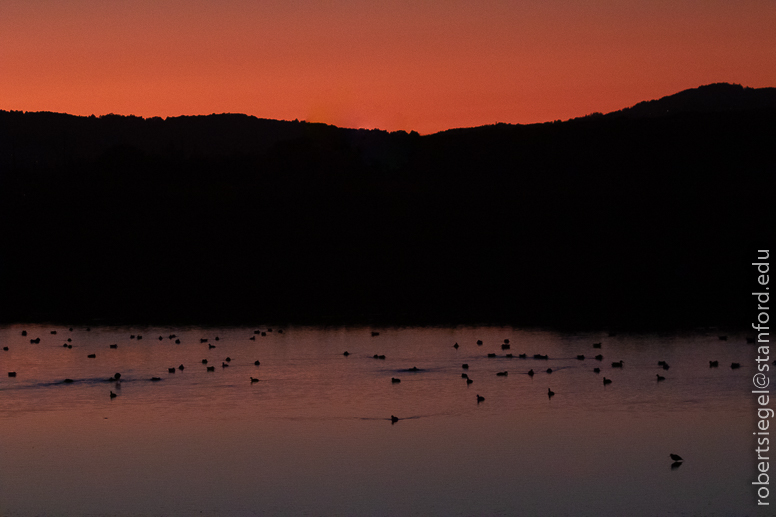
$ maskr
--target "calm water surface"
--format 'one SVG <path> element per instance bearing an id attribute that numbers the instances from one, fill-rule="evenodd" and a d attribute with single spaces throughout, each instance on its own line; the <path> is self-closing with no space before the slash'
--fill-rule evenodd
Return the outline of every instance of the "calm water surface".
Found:
<path id="1" fill-rule="evenodd" d="M 716 331 L 666 335 L 588 333 L 575 334 L 502 328 L 329 329 L 300 327 L 268 330 L 264 328 L 68 328 L 29 325 L 0 327 L 0 374 L 0 515 L 612 515 L 766 515 L 755 508 L 755 403 L 751 390 L 755 350 L 740 334 L 721 342 Z M 672 470 L 669 453 L 679 453 L 686 461 Z M 660 359 L 670 363 L 668 372 L 656 365 Z M 549 360 L 533 360 L 533 354 L 548 354 Z M 611 368 L 612 361 L 624 361 L 623 369 Z M 119 385 L 107 380 L 121 372 Z M 719 360 L 720 368 L 709 368 L 711 359 Z M 203 358 L 216 370 L 207 373 Z M 463 372 L 475 382 L 467 386 Z M 500 347 L 509 338 L 509 351 Z"/>

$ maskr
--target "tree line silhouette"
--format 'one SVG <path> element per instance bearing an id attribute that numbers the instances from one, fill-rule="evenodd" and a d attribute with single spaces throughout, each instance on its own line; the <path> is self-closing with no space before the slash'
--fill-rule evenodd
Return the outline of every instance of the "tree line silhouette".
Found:
<path id="1" fill-rule="evenodd" d="M 751 315 L 752 257 L 773 239 L 772 197 L 776 154 L 776 96 L 773 89 L 747 89 L 734 85 L 710 85 L 606 115 L 598 114 L 562 122 L 527 125 L 498 124 L 421 136 L 415 133 L 344 129 L 322 124 L 267 120 L 232 114 L 160 119 L 121 116 L 81 117 L 50 113 L 0 112 L 0 311 L 6 321 L 57 320 L 61 321 L 243 323 L 255 322 L 432 324 L 489 323 L 583 327 L 661 328 L 706 325 L 746 325 Z"/>

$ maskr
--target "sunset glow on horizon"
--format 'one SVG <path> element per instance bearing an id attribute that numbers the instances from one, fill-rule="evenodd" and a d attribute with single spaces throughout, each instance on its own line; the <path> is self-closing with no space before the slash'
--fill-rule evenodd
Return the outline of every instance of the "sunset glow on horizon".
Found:
<path id="1" fill-rule="evenodd" d="M 776 87 L 776 5 L 766 0 L 723 1 L 601 0 L 579 1 L 387 1 L 379 4 L 353 0 L 310 1 L 176 0 L 105 2 L 97 0 L 4 0 L 0 5 L 0 110 L 64 112 L 79 115 L 117 114 L 161 117 L 231 112 L 266 118 L 323 122 L 343 127 L 416 130 L 424 134 L 452 128 L 505 122 L 533 123 L 612 111 L 705 84 L 724 81 L 751 87 Z"/>

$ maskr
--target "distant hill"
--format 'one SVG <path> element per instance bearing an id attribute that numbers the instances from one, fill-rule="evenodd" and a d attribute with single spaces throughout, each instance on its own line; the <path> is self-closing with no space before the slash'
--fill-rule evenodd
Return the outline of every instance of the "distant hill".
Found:
<path id="1" fill-rule="evenodd" d="M 758 249 L 770 249 L 774 234 L 772 202 L 776 161 L 776 113 L 772 89 L 748 89 L 733 85 L 709 85 L 606 115 L 543 124 L 482 126 L 421 136 L 416 133 L 358 130 L 294 121 L 276 121 L 231 114 L 161 119 L 117 116 L 92 117 L 0 111 L 0 319 L 8 321 L 51 320 L 68 321 L 242 323 L 252 322 L 433 324 L 440 323 L 502 323 L 578 327 L 658 328 L 709 325 L 747 326 L 752 315 L 752 259 Z"/>
<path id="2" fill-rule="evenodd" d="M 770 109 L 776 108 L 776 88 L 746 88 L 738 84 L 720 83 L 715 83 L 687 90 L 655 100 L 641 102 L 632 107 L 623 109 L 609 114 L 609 116 L 648 117 L 658 117 L 683 113 L 702 113 Z"/>

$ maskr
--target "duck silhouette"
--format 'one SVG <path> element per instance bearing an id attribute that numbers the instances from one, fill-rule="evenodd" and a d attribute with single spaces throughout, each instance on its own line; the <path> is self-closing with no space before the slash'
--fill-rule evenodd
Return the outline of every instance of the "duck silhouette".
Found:
<path id="1" fill-rule="evenodd" d="M 549 387 L 548 390 L 548 397 L 551 398 L 555 395 L 555 391 L 554 393 Z"/>
<path id="2" fill-rule="evenodd" d="M 657 382 L 664 381 L 665 379 L 665 377 L 661 376 L 658 374 L 656 374 L 657 380 Z"/>
<path id="3" fill-rule="evenodd" d="M 477 403 L 479 403 L 485 400 L 486 399 L 478 394 L 477 395 L 476 397 Z"/>
<path id="4" fill-rule="evenodd" d="M 604 386 L 612 383 L 612 380 L 605 377 L 603 379 L 603 384 Z"/>

